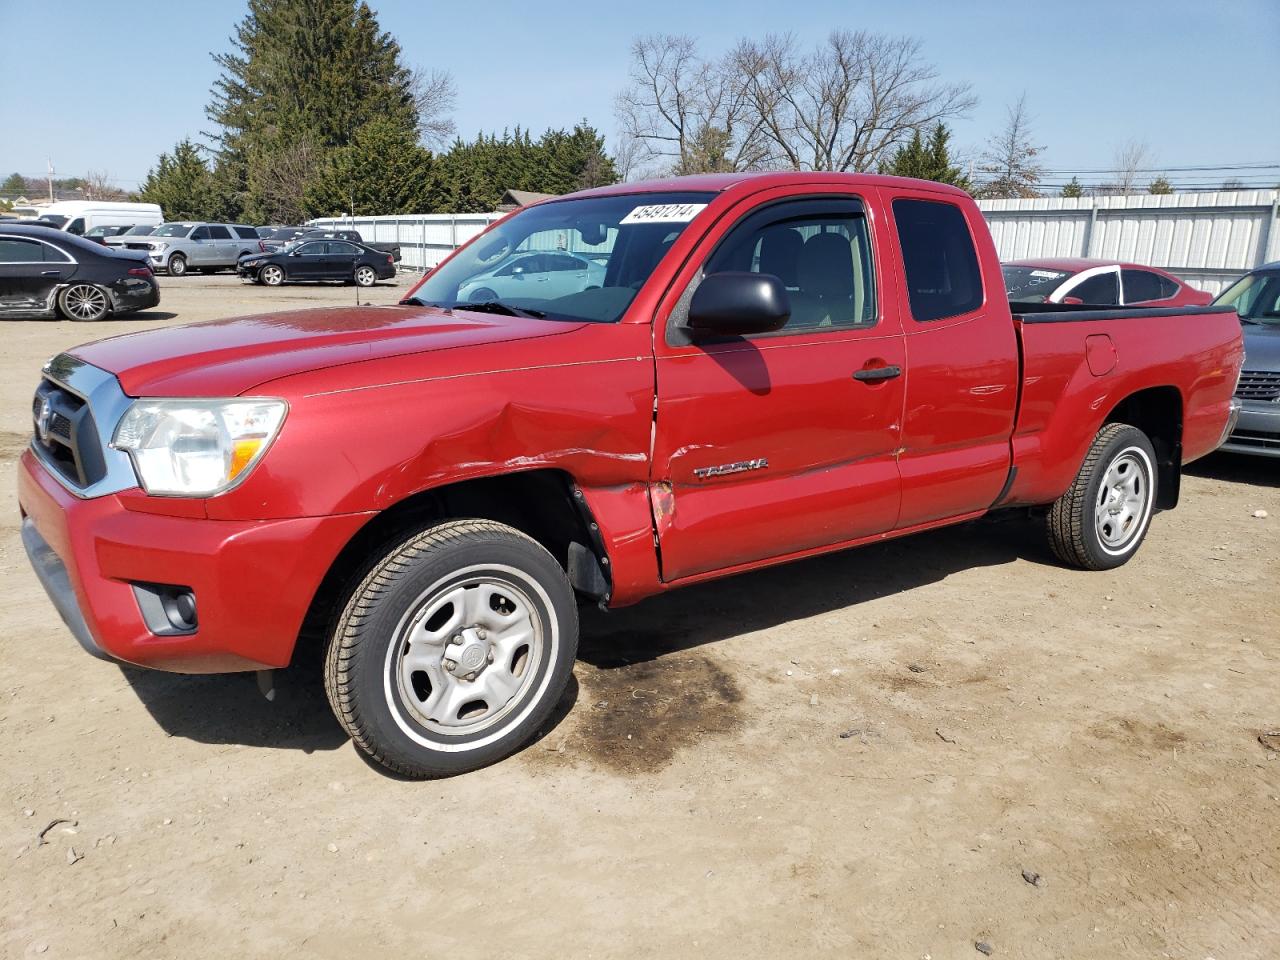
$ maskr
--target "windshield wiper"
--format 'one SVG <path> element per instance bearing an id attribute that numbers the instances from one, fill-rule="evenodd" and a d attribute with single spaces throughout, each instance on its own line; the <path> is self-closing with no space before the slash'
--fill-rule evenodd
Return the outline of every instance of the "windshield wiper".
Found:
<path id="1" fill-rule="evenodd" d="M 477 312 L 491 313 L 526 318 L 541 319 L 546 317 L 546 312 L 518 307 L 496 300 L 488 301 L 470 302 L 460 301 L 450 305 L 452 309 L 467 310 Z"/>

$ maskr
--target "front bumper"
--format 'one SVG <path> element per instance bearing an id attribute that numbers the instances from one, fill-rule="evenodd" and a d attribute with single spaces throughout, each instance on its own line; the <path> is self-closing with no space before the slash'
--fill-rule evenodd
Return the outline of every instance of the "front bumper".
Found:
<path id="1" fill-rule="evenodd" d="M 72 633 L 95 656 L 176 672 L 205 673 L 263 669 L 287 665 L 308 609 L 334 558 L 370 516 L 366 514 L 256 521 L 219 521 L 146 512 L 155 503 L 135 489 L 82 500 L 54 480 L 28 449 L 19 463 L 19 498 L 24 546 L 40 581 Z M 159 636 L 148 628 L 133 587 L 134 583 L 179 584 L 194 590 L 199 624 L 193 633 Z"/>
<path id="2" fill-rule="evenodd" d="M 1280 402 L 1270 401 L 1243 400 L 1238 419 L 1226 442 L 1219 448 L 1223 451 L 1271 457 L 1280 457 Z"/>

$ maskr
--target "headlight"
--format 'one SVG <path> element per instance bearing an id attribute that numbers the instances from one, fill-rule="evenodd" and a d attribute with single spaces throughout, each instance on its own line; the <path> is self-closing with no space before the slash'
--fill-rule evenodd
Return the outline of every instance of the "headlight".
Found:
<path id="1" fill-rule="evenodd" d="M 287 404 L 280 399 L 254 398 L 248 399 L 204 400 L 176 399 L 135 401 L 117 426 L 111 446 L 129 453 L 142 485 L 148 494 L 171 496 L 212 496 L 230 489 L 245 478 L 276 436 L 287 412 Z"/>
<path id="2" fill-rule="evenodd" d="M 150 246 L 153 251 L 163 251 L 167 246 L 167 244 L 163 242 L 158 242 L 150 244 Z"/>

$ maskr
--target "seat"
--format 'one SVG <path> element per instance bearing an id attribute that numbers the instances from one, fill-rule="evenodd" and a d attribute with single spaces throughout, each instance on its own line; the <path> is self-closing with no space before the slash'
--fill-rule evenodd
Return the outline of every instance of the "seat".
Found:
<path id="1" fill-rule="evenodd" d="M 797 268 L 798 290 L 791 295 L 792 317 L 788 327 L 801 328 L 851 324 L 860 314 L 862 297 L 861 266 L 855 259 L 850 239 L 841 232 L 816 233 L 805 241 L 799 253 Z"/>
<path id="2" fill-rule="evenodd" d="M 788 289 L 794 290 L 799 286 L 798 277 L 798 260 L 805 241 L 794 228 L 784 225 L 776 225 L 762 232 L 759 249 L 759 272 L 777 276 Z"/>

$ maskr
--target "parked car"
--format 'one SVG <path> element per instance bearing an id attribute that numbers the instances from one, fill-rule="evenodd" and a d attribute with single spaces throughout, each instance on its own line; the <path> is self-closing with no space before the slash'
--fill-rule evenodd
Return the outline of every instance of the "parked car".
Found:
<path id="1" fill-rule="evenodd" d="M 268 286 L 279 286 L 285 282 L 339 280 L 365 287 L 372 286 L 378 280 L 394 279 L 396 271 L 390 255 L 345 240 L 302 240 L 269 253 L 252 254 L 241 258 L 237 267 L 240 276 Z"/>
<path id="2" fill-rule="evenodd" d="M 133 238 L 149 236 L 157 229 L 158 225 L 136 225 L 129 228 L 122 233 L 114 235 L 109 235 L 104 238 L 104 243 L 109 247 L 125 249 L 128 242 Z"/>
<path id="3" fill-rule="evenodd" d="M 542 729 L 570 680 L 578 639 L 578 601 L 618 607 L 686 584 L 972 519 L 996 508 L 1034 508 L 1047 516 L 1046 539 L 1064 564 L 1092 570 L 1116 568 L 1137 554 L 1156 511 L 1177 505 L 1181 466 L 1216 449 L 1230 430 L 1242 350 L 1240 325 L 1231 307 L 1097 309 L 1045 303 L 1009 311 L 994 245 L 975 201 L 956 187 L 897 178 L 829 172 L 709 175 L 600 188 L 521 208 L 452 254 L 399 304 L 269 314 L 116 337 L 59 354 L 44 369 L 35 407 L 92 424 L 73 450 L 38 426 L 18 469 L 23 541 L 38 575 L 75 637 L 97 656 L 173 671 L 271 670 L 307 655 L 298 635 L 323 635 L 326 690 L 340 723 L 376 762 L 408 776 L 449 775 L 509 755 Z M 471 304 L 460 292 L 520 248 L 541 248 L 563 236 L 610 253 L 602 282 Z"/>
<path id="4" fill-rule="evenodd" d="M 592 287 L 603 287 L 607 264 L 595 260 L 560 252 L 526 252 L 513 255 L 491 271 L 479 273 L 459 288 L 459 299 L 475 302 L 512 298 L 535 297 L 547 298 L 570 294 Z"/>
<path id="5" fill-rule="evenodd" d="M 164 221 L 159 205 L 152 203 L 101 201 L 59 201 L 41 207 L 37 220 L 38 224 L 82 236 L 97 226 L 105 226 L 147 224 L 158 225 Z"/>
<path id="6" fill-rule="evenodd" d="M 1280 458 L 1280 260 L 1259 267 L 1222 292 L 1214 301 L 1215 305 L 1232 307 L 1237 311 L 1242 325 L 1246 360 L 1236 390 L 1236 396 L 1242 405 L 1238 425 L 1221 449 L 1234 452 Z"/>
<path id="7" fill-rule="evenodd" d="M 261 228 L 260 235 L 259 252 L 264 253 L 275 251 L 307 234 L 307 228 L 299 227 L 282 226 L 271 230 L 266 236 L 261 236 Z"/>
<path id="8" fill-rule="evenodd" d="M 183 276 L 191 269 L 207 272 L 236 267 L 239 257 L 246 253 L 258 252 L 260 242 L 255 228 L 241 224 L 192 222 L 171 222 L 159 226 L 149 237 L 126 240 L 124 246 L 128 249 L 146 252 L 154 269 L 164 269 L 173 277 Z"/>
<path id="9" fill-rule="evenodd" d="M 1066 303 L 1110 306 L 1141 304 L 1156 306 L 1206 305 L 1213 299 L 1211 294 L 1199 290 L 1158 268 L 1135 264 L 1085 258 L 1020 259 L 1002 265 L 1007 295 L 1012 303 Z"/>
<path id="10" fill-rule="evenodd" d="M 159 305 L 160 293 L 152 271 L 144 257 L 111 250 L 91 240 L 41 226 L 0 224 L 0 316 L 7 319 L 60 317 L 78 321 L 94 321 Z"/>
<path id="11" fill-rule="evenodd" d="M 278 225 L 268 225 L 260 226 L 256 228 L 259 238 L 264 240 L 269 238 L 276 232 L 282 230 L 291 230 L 296 229 L 300 231 L 304 228 L 287 225 Z"/>
<path id="12" fill-rule="evenodd" d="M 114 225 L 112 226 L 97 226 L 92 228 L 84 234 L 85 238 L 106 246 L 106 238 L 121 235 L 133 227 L 130 225 Z"/>
<path id="13" fill-rule="evenodd" d="M 344 239 L 391 255 L 394 262 L 401 262 L 401 249 L 399 243 L 366 241 L 358 231 L 348 230 L 308 227 L 300 238 L 307 239 Z"/>

